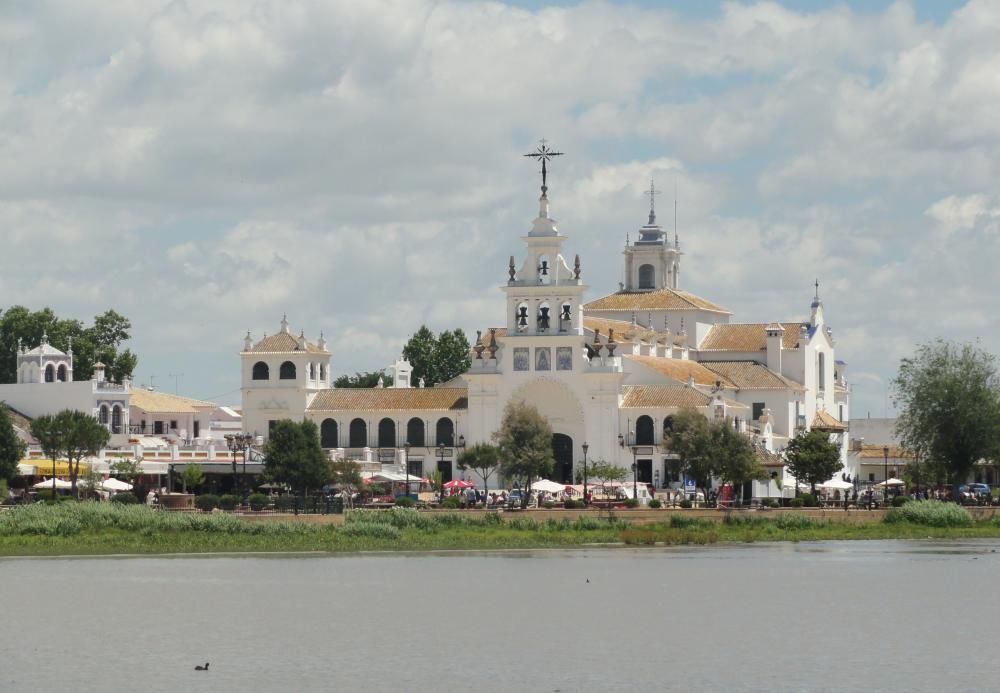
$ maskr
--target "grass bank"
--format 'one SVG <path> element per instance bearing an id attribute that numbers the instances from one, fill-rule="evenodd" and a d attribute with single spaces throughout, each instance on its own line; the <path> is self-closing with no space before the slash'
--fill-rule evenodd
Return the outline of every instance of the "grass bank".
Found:
<path id="1" fill-rule="evenodd" d="M 528 518 L 503 519 L 497 515 L 433 514 L 401 509 L 351 512 L 342 526 L 280 522 L 251 522 L 226 514 L 174 514 L 141 507 L 91 503 L 64 503 L 17 508 L 0 513 L 0 556 L 14 556 L 275 552 L 321 552 L 479 550 L 578 547 L 593 545 L 692 545 L 731 542 L 954 538 L 1000 538 L 1000 519 L 976 523 L 964 510 L 958 513 L 944 503 L 889 515 L 884 522 L 841 524 L 789 514 L 777 518 L 736 516 L 723 523 L 675 514 L 666 522 L 633 526 L 628 521 L 591 518 L 538 521 Z"/>

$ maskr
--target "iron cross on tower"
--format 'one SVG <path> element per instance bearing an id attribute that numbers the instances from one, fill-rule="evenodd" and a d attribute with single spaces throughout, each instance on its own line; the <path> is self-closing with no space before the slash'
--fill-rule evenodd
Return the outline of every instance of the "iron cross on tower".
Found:
<path id="1" fill-rule="evenodd" d="M 544 196 L 547 192 L 547 169 L 546 164 L 552 157 L 564 155 L 563 153 L 554 151 L 547 145 L 547 140 L 543 138 L 540 143 L 535 152 L 524 154 L 524 156 L 536 159 L 541 161 L 542 185 L 541 189 Z"/>
<path id="2" fill-rule="evenodd" d="M 653 225 L 655 222 L 655 201 L 654 199 L 655 195 L 660 194 L 660 191 L 656 191 L 653 179 L 651 178 L 650 188 L 644 193 L 650 196 L 650 208 L 648 225 Z"/>

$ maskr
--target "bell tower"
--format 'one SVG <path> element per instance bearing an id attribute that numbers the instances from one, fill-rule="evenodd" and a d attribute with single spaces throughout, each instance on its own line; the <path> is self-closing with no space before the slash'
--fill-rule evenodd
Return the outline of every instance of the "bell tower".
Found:
<path id="1" fill-rule="evenodd" d="M 680 252 L 676 232 L 676 200 L 675 204 L 675 232 L 673 244 L 668 239 L 666 233 L 656 220 L 655 205 L 655 195 L 659 193 L 651 180 L 650 188 L 646 193 L 650 198 L 650 209 L 647 223 L 640 228 L 637 240 L 633 243 L 627 242 L 624 252 L 625 260 L 625 283 L 624 290 L 632 292 L 653 291 L 666 288 L 671 289 L 679 289 Z"/>

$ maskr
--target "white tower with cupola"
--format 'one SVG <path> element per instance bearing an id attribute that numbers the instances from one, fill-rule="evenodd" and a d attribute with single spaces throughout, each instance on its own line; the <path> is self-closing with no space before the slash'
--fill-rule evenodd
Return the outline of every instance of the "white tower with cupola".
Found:
<path id="1" fill-rule="evenodd" d="M 639 228 L 637 241 L 627 243 L 624 251 L 625 261 L 625 281 L 624 290 L 637 292 L 679 288 L 680 257 L 681 255 L 675 227 L 674 238 L 672 244 L 662 226 L 656 222 L 655 203 L 655 196 L 658 192 L 651 180 L 650 189 L 646 192 L 650 197 L 650 209 L 647 223 Z"/>

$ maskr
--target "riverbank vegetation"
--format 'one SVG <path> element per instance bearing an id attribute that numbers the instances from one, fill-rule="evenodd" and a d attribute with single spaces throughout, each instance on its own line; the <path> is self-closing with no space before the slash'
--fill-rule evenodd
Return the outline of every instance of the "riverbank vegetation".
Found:
<path id="1" fill-rule="evenodd" d="M 884 522 L 839 523 L 793 514 L 729 515 L 721 522 L 677 513 L 665 514 L 664 522 L 632 526 L 626 515 L 537 520 L 526 517 L 505 518 L 498 514 L 426 513 L 404 508 L 382 511 L 350 511 L 343 526 L 275 520 L 252 521 L 226 513 L 169 513 L 140 506 L 90 502 L 46 504 L 19 507 L 0 513 L 0 556 L 271 552 L 330 552 L 527 549 L 635 545 L 700 545 L 727 542 L 798 541 L 868 539 L 923 539 L 1000 538 L 1000 517 L 976 523 L 963 507 L 929 500 L 890 510 Z"/>

